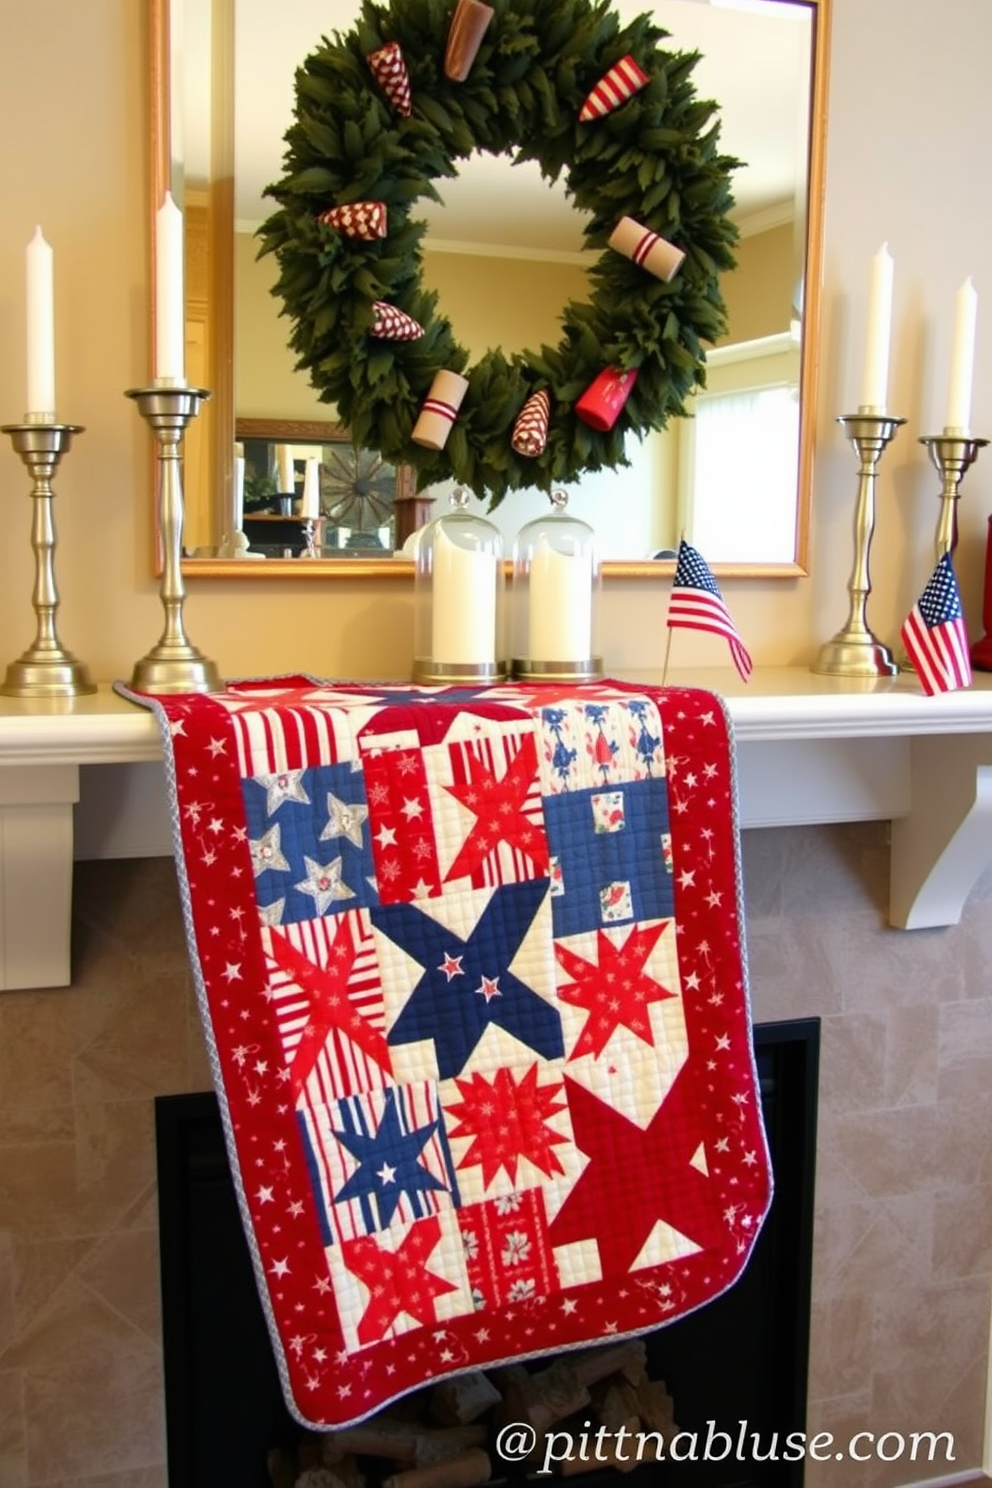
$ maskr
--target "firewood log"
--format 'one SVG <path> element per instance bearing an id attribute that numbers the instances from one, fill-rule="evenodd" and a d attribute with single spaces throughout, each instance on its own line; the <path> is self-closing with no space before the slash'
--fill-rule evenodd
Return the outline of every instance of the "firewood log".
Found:
<path id="1" fill-rule="evenodd" d="M 577 1378 L 570 1357 L 560 1359 L 547 1368 L 530 1376 L 528 1386 L 524 1394 L 524 1416 L 539 1433 L 555 1422 L 579 1411 L 589 1404 L 590 1396 L 585 1384 Z"/>
<path id="2" fill-rule="evenodd" d="M 423 1429 L 414 1424 L 396 1421 L 384 1416 L 377 1416 L 366 1422 L 328 1433 L 322 1437 L 322 1460 L 325 1466 L 335 1467 L 346 1455 L 365 1455 L 386 1457 L 396 1461 L 414 1463 L 416 1456 L 417 1438 Z"/>
<path id="3" fill-rule="evenodd" d="M 596 1433 L 577 1432 L 573 1438 L 574 1450 L 570 1457 L 556 1459 L 556 1470 L 564 1477 L 576 1476 L 608 1468 L 612 1468 L 622 1473 L 632 1472 L 639 1464 L 637 1453 L 637 1434 L 639 1430 L 639 1419 L 634 1415 L 618 1424 L 626 1428 L 626 1435 L 622 1440 L 622 1446 L 615 1440 L 612 1432 L 605 1438 L 597 1451 Z M 655 1460 L 652 1452 L 646 1460 Z"/>
<path id="4" fill-rule="evenodd" d="M 522 1365 L 508 1365 L 489 1372 L 489 1377 L 501 1395 L 501 1401 L 496 1403 L 493 1410 L 493 1425 L 497 1427 L 525 1419 L 526 1401 L 530 1387 L 530 1372 Z"/>
<path id="5" fill-rule="evenodd" d="M 435 1429 L 424 1427 L 417 1437 L 414 1465 L 420 1467 L 450 1460 L 473 1448 L 484 1447 L 489 1433 L 485 1424 Z"/>
<path id="6" fill-rule="evenodd" d="M 599 1383 L 592 1391 L 592 1404 L 599 1421 L 612 1433 L 633 1416 L 636 1420 L 639 1416 L 638 1398 L 636 1391 L 621 1375 L 614 1375 Z"/>
<path id="7" fill-rule="evenodd" d="M 646 1346 L 643 1339 L 633 1339 L 613 1346 L 590 1349 L 569 1356 L 570 1365 L 577 1379 L 585 1386 L 591 1385 L 613 1373 L 621 1372 L 636 1379 L 638 1372 L 644 1368 L 646 1357 Z"/>
<path id="8" fill-rule="evenodd" d="M 354 1455 L 349 1454 L 333 1467 L 333 1471 L 340 1479 L 345 1488 L 367 1488 L 367 1478 Z"/>
<path id="9" fill-rule="evenodd" d="M 489 1481 L 492 1472 L 491 1463 L 487 1454 L 479 1448 L 473 1448 L 446 1462 L 402 1471 L 384 1480 L 381 1488 L 474 1488 Z"/>
<path id="10" fill-rule="evenodd" d="M 295 1488 L 346 1488 L 341 1479 L 330 1469 L 326 1467 L 308 1467 L 297 1477 Z"/>
<path id="11" fill-rule="evenodd" d="M 272 1488 L 295 1488 L 297 1473 L 297 1466 L 294 1454 L 282 1448 L 273 1448 L 267 1454 L 267 1466 Z"/>
<path id="12" fill-rule="evenodd" d="M 674 1420 L 674 1404 L 663 1381 L 653 1381 L 649 1380 L 638 1386 L 634 1393 L 636 1408 L 646 1429 L 673 1435 L 676 1428 Z"/>
<path id="13" fill-rule="evenodd" d="M 463 1425 L 474 1421 L 502 1399 L 501 1393 L 483 1372 L 475 1372 L 444 1381 L 437 1385 L 431 1393 L 429 1409 L 433 1419 L 444 1425 Z"/>

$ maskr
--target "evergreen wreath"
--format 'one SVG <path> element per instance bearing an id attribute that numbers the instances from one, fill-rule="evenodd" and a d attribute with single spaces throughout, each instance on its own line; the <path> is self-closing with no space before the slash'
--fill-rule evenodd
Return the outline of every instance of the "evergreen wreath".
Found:
<path id="1" fill-rule="evenodd" d="M 720 152 L 716 104 L 698 98 L 691 75 L 699 54 L 662 50 L 666 33 L 644 14 L 623 27 L 607 0 L 492 0 L 495 13 L 466 80 L 449 81 L 442 68 L 453 0 L 366 0 L 351 32 L 324 39 L 297 70 L 295 117 L 285 137 L 284 176 L 266 191 L 280 206 L 260 228 L 261 253 L 275 253 L 279 270 L 274 292 L 292 323 L 290 345 L 322 401 L 332 403 L 356 442 L 416 468 L 418 488 L 450 477 L 496 507 L 509 489 L 566 485 L 583 472 L 625 465 L 624 435 L 662 429 L 706 378 L 702 343 L 716 341 L 727 323 L 718 275 L 734 266 L 731 175 L 739 162 Z M 473 364 L 421 279 L 424 223 L 414 215 L 420 198 L 441 199 L 435 183 L 457 175 L 457 166 L 477 150 L 536 162 L 546 181 L 562 179 L 575 206 L 589 213 L 584 243 L 600 254 L 589 270 L 591 297 L 566 305 L 558 346 L 507 356 L 496 348 Z M 409 438 L 435 374 L 445 368 L 465 375 L 470 384 L 443 450 L 422 449 Z M 686 252 L 682 267 L 665 283 L 605 244 L 622 216 L 632 217 Z M 604 367 L 639 373 L 616 424 L 605 432 L 577 418 L 573 404 Z M 630 53 L 650 80 L 618 107 L 590 123 L 577 118 L 585 98 L 611 67 Z M 514 422 L 528 397 L 544 388 L 551 394 L 550 422 L 544 451 L 535 457 L 518 455 L 509 443 Z M 399 43 L 411 83 L 412 113 L 398 114 L 370 70 L 368 56 L 390 42 Z M 370 240 L 344 234 L 317 220 L 327 208 L 371 200 L 386 204 L 387 236 Z M 412 316 L 425 330 L 418 340 L 384 340 L 370 336 L 375 301 L 385 301 Z"/>

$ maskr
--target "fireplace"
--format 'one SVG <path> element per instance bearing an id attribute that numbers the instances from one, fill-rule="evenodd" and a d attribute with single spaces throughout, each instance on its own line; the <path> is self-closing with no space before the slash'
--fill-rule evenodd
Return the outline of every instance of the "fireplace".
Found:
<path id="1" fill-rule="evenodd" d="M 292 1446 L 301 1434 L 283 1401 L 228 1168 L 216 1098 L 207 1094 L 161 1097 L 156 1103 L 163 1336 L 169 1488 L 272 1488 L 266 1461 L 270 1448 Z M 740 1421 L 759 1434 L 760 1454 L 766 1455 L 775 1431 L 783 1438 L 805 1424 L 819 1023 L 817 1019 L 756 1024 L 754 1043 L 775 1185 L 773 1205 L 744 1276 L 722 1298 L 647 1338 L 650 1373 L 667 1384 L 680 1431 L 698 1431 L 701 1444 L 711 1421 L 737 1441 Z M 662 1475 L 675 1488 L 799 1488 L 802 1463 L 752 1460 L 735 1449 L 720 1460 L 645 1465 L 623 1478 L 613 1470 L 588 1473 L 581 1480 L 591 1488 L 611 1482 L 654 1483 Z M 508 1468 L 502 1481 L 524 1482 L 521 1470 Z M 505 1469 L 494 1456 L 494 1472 Z"/>

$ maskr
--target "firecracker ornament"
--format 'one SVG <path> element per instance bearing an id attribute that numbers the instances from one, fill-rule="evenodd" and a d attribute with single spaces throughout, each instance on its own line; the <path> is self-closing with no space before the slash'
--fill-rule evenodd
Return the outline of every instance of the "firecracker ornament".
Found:
<path id="1" fill-rule="evenodd" d="M 276 293 L 291 324 L 290 345 L 322 402 L 333 405 L 358 446 L 376 448 L 387 461 L 414 466 L 418 488 L 451 479 L 495 507 L 510 489 L 568 486 L 584 473 L 626 465 L 626 435 L 658 430 L 686 412 L 686 399 L 705 382 L 705 347 L 723 335 L 727 318 L 718 278 L 735 265 L 732 178 L 738 162 L 721 151 L 717 104 L 698 96 L 692 77 L 698 54 L 665 48 L 666 33 L 645 13 L 626 23 L 603 0 L 504 0 L 495 6 L 464 80 L 445 77 L 444 63 L 455 7 L 436 0 L 364 0 L 352 31 L 324 39 L 297 69 L 294 119 L 285 137 L 282 177 L 267 189 L 277 208 L 260 229 L 261 250 L 278 261 Z M 589 254 L 589 298 L 564 307 L 559 344 L 511 354 L 493 348 L 473 361 L 422 278 L 425 228 L 417 203 L 443 197 L 444 182 L 476 151 L 536 162 L 546 182 L 560 181 L 583 219 L 583 243 Z M 460 374 L 468 383 L 458 413 L 440 449 L 411 438 L 439 371 Z M 625 217 L 685 257 L 666 281 L 607 244 Z M 594 427 L 578 415 L 577 403 L 604 368 L 631 379 L 626 399 L 610 427 Z M 381 204 L 389 226 L 384 237 L 352 236 L 319 219 L 330 210 L 372 202 Z M 514 443 L 514 427 L 530 397 L 548 393 L 548 429 L 538 454 Z M 391 80 L 400 64 L 409 82 L 409 114 Z M 617 101 L 601 116 L 596 102 L 615 92 Z"/>
<path id="2" fill-rule="evenodd" d="M 606 368 L 599 372 L 575 404 L 577 416 L 591 427 L 602 432 L 612 429 L 616 423 L 636 382 L 638 372 L 636 368 L 623 372 L 614 368 Z"/>
<path id="3" fill-rule="evenodd" d="M 466 79 L 478 53 L 482 40 L 494 14 L 493 8 L 479 0 L 457 0 L 449 28 L 445 52 L 444 68 L 445 76 L 450 80 L 460 82 Z"/>
<path id="4" fill-rule="evenodd" d="M 412 111 L 411 93 L 409 77 L 402 51 L 397 42 L 389 42 L 367 55 L 366 60 L 371 71 L 396 112 L 402 117 L 409 117 Z"/>
<path id="5" fill-rule="evenodd" d="M 424 328 L 405 311 L 383 301 L 375 301 L 372 307 L 373 318 L 369 333 L 373 337 L 394 341 L 409 341 L 418 339 L 424 335 Z"/>
<path id="6" fill-rule="evenodd" d="M 468 386 L 468 380 L 460 374 L 447 370 L 441 370 L 436 374 L 411 434 L 412 442 L 428 449 L 439 450 L 443 449 L 453 427 Z"/>
<path id="7" fill-rule="evenodd" d="M 617 108 L 649 82 L 648 75 L 642 70 L 632 56 L 627 55 L 611 68 L 597 83 L 585 100 L 579 113 L 580 122 L 586 122 L 601 117 Z"/>
<path id="8" fill-rule="evenodd" d="M 623 217 L 608 240 L 610 247 L 631 259 L 634 263 L 667 282 L 677 273 L 685 257 L 684 252 L 632 218 Z"/>
<path id="9" fill-rule="evenodd" d="M 550 399 L 547 389 L 541 389 L 528 397 L 515 422 L 511 437 L 511 446 L 516 452 L 529 458 L 535 458 L 542 453 L 546 445 L 550 412 Z"/>
<path id="10" fill-rule="evenodd" d="M 363 201 L 333 207 L 319 214 L 317 219 L 328 227 L 338 230 L 349 236 L 371 241 L 387 235 L 387 212 L 383 202 Z"/>

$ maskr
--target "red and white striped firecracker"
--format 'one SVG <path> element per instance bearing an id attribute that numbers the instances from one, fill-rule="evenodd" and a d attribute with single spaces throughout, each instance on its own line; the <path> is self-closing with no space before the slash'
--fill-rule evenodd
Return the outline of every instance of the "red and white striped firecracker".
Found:
<path id="1" fill-rule="evenodd" d="M 369 334 L 380 339 L 399 340 L 415 340 L 424 334 L 423 327 L 407 313 L 383 301 L 376 301 L 373 305 L 373 321 Z"/>
<path id="2" fill-rule="evenodd" d="M 391 104 L 399 115 L 407 118 L 412 111 L 411 87 L 405 60 L 399 43 L 392 41 L 367 55 L 366 60 L 374 76 Z"/>
<path id="3" fill-rule="evenodd" d="M 547 440 L 550 409 L 550 398 L 547 389 L 541 389 L 528 397 L 517 416 L 511 436 L 511 446 L 517 454 L 534 458 L 544 452 Z"/>
<path id="4" fill-rule="evenodd" d="M 647 84 L 649 77 L 629 53 L 606 72 L 586 98 L 579 113 L 579 122 L 586 122 L 599 118 L 614 110 Z"/>
<path id="5" fill-rule="evenodd" d="M 450 81 L 462 82 L 468 77 L 485 33 L 494 14 L 493 8 L 479 0 L 458 0 L 450 23 L 444 61 L 444 74 Z"/>
<path id="6" fill-rule="evenodd" d="M 385 237 L 387 232 L 387 213 L 385 204 L 378 201 L 360 201 L 329 208 L 317 216 L 320 222 L 351 237 L 368 240 Z"/>
<path id="7" fill-rule="evenodd" d="M 445 445 L 468 386 L 468 380 L 459 374 L 446 369 L 435 374 L 429 394 L 423 403 L 417 420 L 410 436 L 413 442 L 428 449 L 441 450 Z"/>
<path id="8" fill-rule="evenodd" d="M 601 371 L 581 396 L 575 406 L 576 414 L 585 422 L 598 431 L 607 432 L 613 427 L 627 399 L 637 377 L 637 368 L 624 373 L 610 367 Z"/>
<path id="9" fill-rule="evenodd" d="M 608 240 L 609 246 L 665 282 L 672 280 L 684 260 L 685 253 L 653 231 L 638 223 L 635 219 L 625 216 L 619 222 Z"/>

